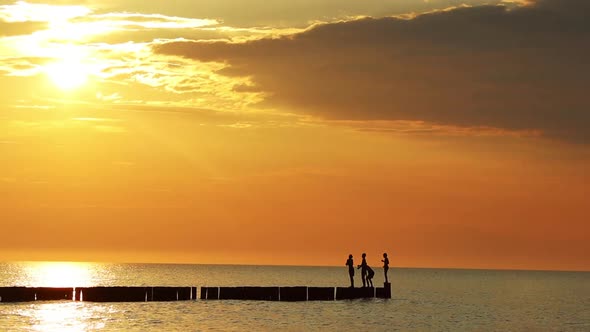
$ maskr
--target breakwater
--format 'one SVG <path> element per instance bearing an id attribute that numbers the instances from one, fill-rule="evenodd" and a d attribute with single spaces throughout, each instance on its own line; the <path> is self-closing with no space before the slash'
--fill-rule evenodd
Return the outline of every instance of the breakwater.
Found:
<path id="1" fill-rule="evenodd" d="M 247 300 L 270 301 L 323 301 L 346 300 L 369 298 L 380 298 L 387 299 L 391 298 L 391 284 L 387 283 L 382 287 L 375 288 L 371 287 L 362 288 L 336 287 L 310 287 L 306 286 L 272 287 L 245 286 L 237 287 L 201 287 L 199 291 L 197 287 L 165 287 L 161 286 L 153 287 L 90 287 L 60 288 L 38 287 L 0 287 L 0 302 L 60 301 L 113 302 L 146 302 L 169 301 L 212 300 Z"/>
<path id="2" fill-rule="evenodd" d="M 371 287 L 361 288 L 339 287 L 310 287 L 306 286 L 284 287 L 201 287 L 200 292 L 200 300 L 254 300 L 277 301 L 323 301 L 346 300 L 368 298 L 380 298 L 387 299 L 391 298 L 391 284 L 387 283 L 382 287 L 375 288 Z"/>

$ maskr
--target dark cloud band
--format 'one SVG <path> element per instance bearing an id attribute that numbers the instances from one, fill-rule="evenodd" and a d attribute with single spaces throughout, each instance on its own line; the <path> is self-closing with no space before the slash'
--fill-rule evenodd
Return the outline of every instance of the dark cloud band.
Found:
<path id="1" fill-rule="evenodd" d="M 154 47 L 157 52 L 182 56 L 202 61 L 226 62 L 229 66 L 223 74 L 233 76 L 251 76 L 257 87 L 269 94 L 265 104 L 336 120 L 415 120 L 459 126 L 484 126 L 515 130 L 539 130 L 550 137 L 580 142 L 590 143 L 590 100 L 587 96 L 587 88 L 590 84 L 590 17 L 590 4 L 584 0 L 542 0 L 535 4 L 514 9 L 503 6 L 464 7 L 421 15 L 411 19 L 387 18 L 370 18 L 316 26 L 302 33 L 278 39 L 265 39 L 242 43 L 171 42 Z"/>

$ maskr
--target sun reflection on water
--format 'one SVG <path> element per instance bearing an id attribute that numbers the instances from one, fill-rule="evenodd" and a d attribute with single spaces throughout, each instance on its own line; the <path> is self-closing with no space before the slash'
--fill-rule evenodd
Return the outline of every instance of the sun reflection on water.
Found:
<path id="1" fill-rule="evenodd" d="M 79 331 L 98 330 L 104 328 L 104 322 L 99 320 L 93 320 L 92 317 L 101 314 L 96 312 L 94 307 L 86 305 L 80 302 L 63 302 L 61 303 L 48 303 L 31 305 L 18 311 L 18 315 L 26 319 L 28 323 L 30 330 L 37 331 L 70 331 L 75 332 Z"/>
<path id="2" fill-rule="evenodd" d="M 99 305 L 75 301 L 41 301 L 37 302 L 9 304 L 0 304 L 0 331 L 11 330 L 12 327 L 18 326 L 17 330 L 38 331 L 94 331 L 104 329 L 110 317 L 119 314 L 118 310 L 113 308 L 109 305 Z M 110 279 L 110 273 L 107 265 L 99 263 L 67 262 L 18 262 L 5 264 L 5 269 L 0 271 L 0 286 L 53 287 L 90 287 L 99 285 Z M 18 325 L 12 326 L 5 323 Z M 20 329 L 25 325 L 26 329 Z"/>
<path id="3" fill-rule="evenodd" d="M 24 280 L 24 284 L 33 285 L 36 287 L 70 287 L 91 286 L 92 282 L 92 276 L 94 269 L 91 263 L 65 262 L 36 262 L 27 265 L 27 270 L 25 274 L 28 280 Z"/>

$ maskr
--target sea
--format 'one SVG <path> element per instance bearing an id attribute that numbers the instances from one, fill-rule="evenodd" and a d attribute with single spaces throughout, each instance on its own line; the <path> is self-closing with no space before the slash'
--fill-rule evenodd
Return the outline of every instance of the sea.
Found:
<path id="1" fill-rule="evenodd" d="M 315 302 L 280 302 L 225 300 L 213 301 L 200 300 L 173 302 L 97 303 L 68 301 L 16 303 L 0 303 L 0 331 L 259 331 L 570 331 L 590 331 L 590 272 L 574 272 L 394 268 L 389 269 L 389 278 L 392 285 L 392 299 L 371 299 Z M 350 286 L 346 266 L 338 267 L 139 264 L 35 262 L 0 263 L 0 286 L 61 287 L 110 286 Z M 384 280 L 382 268 L 376 268 L 375 285 L 382 285 Z"/>

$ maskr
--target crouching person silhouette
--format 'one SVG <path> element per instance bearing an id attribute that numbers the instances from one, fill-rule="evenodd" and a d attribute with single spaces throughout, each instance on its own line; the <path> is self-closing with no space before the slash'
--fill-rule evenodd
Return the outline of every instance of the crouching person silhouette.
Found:
<path id="1" fill-rule="evenodd" d="M 372 280 L 375 274 L 374 270 L 369 266 L 368 265 L 366 266 L 367 272 L 366 280 L 368 288 L 369 287 L 374 287 L 373 284 Z"/>

